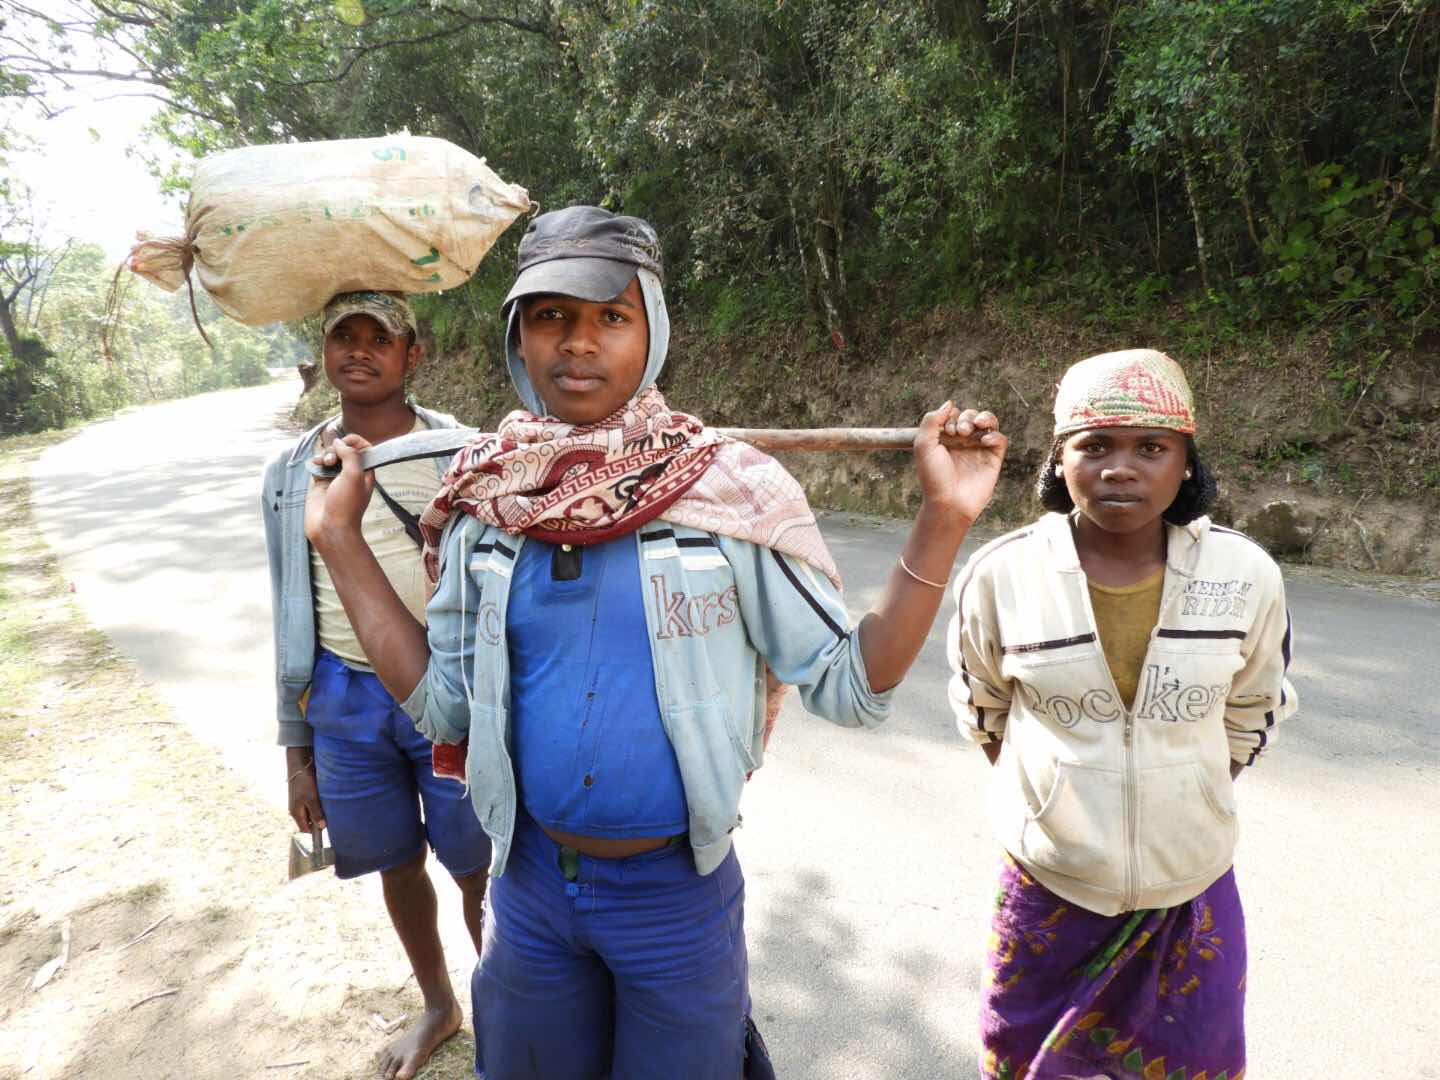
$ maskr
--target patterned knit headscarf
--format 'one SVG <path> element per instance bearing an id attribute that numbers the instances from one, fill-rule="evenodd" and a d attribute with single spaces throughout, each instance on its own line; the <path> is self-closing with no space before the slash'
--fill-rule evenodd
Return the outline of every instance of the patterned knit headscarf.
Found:
<path id="1" fill-rule="evenodd" d="M 1193 399 L 1185 374 L 1175 360 L 1153 349 L 1135 349 L 1097 355 L 1076 363 L 1066 373 L 1060 383 L 1054 408 L 1056 438 L 1065 437 L 1082 430 L 1106 427 L 1162 428 L 1193 436 L 1196 430 Z"/>

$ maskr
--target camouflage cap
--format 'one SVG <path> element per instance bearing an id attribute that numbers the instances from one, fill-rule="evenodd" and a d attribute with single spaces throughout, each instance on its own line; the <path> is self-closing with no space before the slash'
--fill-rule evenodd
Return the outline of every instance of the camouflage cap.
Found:
<path id="1" fill-rule="evenodd" d="M 328 302 L 323 313 L 323 334 L 327 335 L 346 317 L 356 314 L 369 315 L 394 335 L 414 334 L 418 332 L 417 321 L 414 312 L 402 294 L 394 292 L 366 291 L 339 293 Z"/>

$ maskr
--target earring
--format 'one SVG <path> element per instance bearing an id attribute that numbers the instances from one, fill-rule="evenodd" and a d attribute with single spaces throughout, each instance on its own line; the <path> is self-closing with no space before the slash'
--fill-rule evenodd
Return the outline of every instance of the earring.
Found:
<path id="1" fill-rule="evenodd" d="M 1064 475 L 1063 470 L 1063 466 L 1057 464 L 1054 468 L 1054 474 L 1057 479 L 1063 479 Z"/>
<path id="2" fill-rule="evenodd" d="M 1189 467 L 1185 470 L 1184 477 L 1186 479 L 1190 479 L 1192 476 L 1192 471 Z"/>

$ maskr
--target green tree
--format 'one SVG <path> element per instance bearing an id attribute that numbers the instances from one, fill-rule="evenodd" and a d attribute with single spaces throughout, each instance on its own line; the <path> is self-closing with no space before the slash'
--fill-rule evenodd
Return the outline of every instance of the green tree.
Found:
<path id="1" fill-rule="evenodd" d="M 857 4 L 831 0 L 82 0 L 57 0 L 45 13 L 6 0 L 0 59 L 10 90 L 51 106 L 56 89 L 84 78 L 123 80 L 167 103 L 155 130 L 191 155 L 248 142 L 369 136 L 402 129 L 445 137 L 481 155 L 549 208 L 584 200 L 651 216 L 663 231 L 677 299 L 706 307 L 717 330 L 749 317 L 791 317 L 806 309 L 837 345 L 853 341 L 867 305 L 924 304 L 998 284 L 1070 290 L 1078 299 L 1120 286 L 1146 298 L 1191 289 L 1249 316 L 1323 317 L 1363 307 L 1414 328 L 1435 322 L 1434 202 L 1440 181 L 1440 0 L 934 0 Z M 451 345 L 496 331 L 488 312 L 504 289 L 511 236 L 467 288 L 424 303 L 439 339 Z M 166 179 L 183 187 L 184 167 Z"/>

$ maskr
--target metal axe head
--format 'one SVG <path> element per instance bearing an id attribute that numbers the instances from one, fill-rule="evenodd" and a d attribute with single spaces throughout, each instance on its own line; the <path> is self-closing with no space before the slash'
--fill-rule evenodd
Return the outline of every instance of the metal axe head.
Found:
<path id="1" fill-rule="evenodd" d="M 309 833 L 292 834 L 288 855 L 288 879 L 292 880 L 303 875 L 334 865 L 334 852 L 328 841 L 328 837 L 325 831 L 317 827 L 313 827 Z"/>

